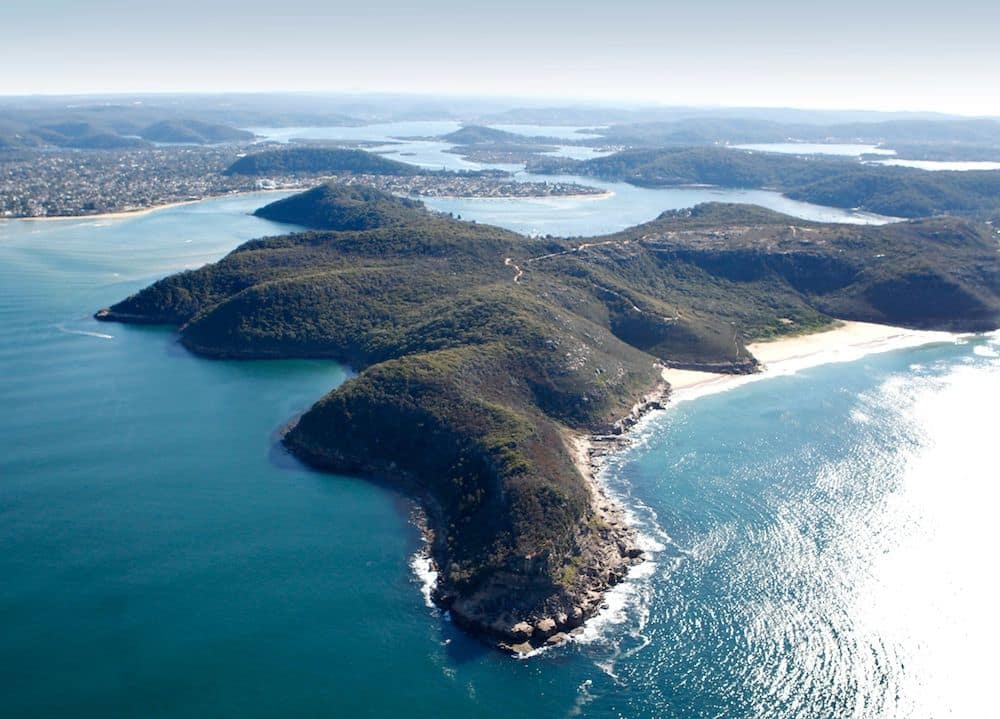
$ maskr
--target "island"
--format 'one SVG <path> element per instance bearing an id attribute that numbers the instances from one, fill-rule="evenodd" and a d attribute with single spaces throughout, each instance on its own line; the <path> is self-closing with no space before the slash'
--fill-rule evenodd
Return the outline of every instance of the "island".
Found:
<path id="1" fill-rule="evenodd" d="M 560 641 L 601 608 L 606 590 L 622 580 L 643 555 L 622 514 L 593 481 L 584 450 L 589 438 L 615 441 L 646 411 L 663 405 L 670 393 L 664 368 L 747 374 L 760 366 L 746 344 L 752 340 L 827 328 L 835 318 L 960 331 L 994 330 L 1000 323 L 998 248 L 990 226 L 948 217 L 873 226 L 819 225 L 748 205 L 709 204 L 664 214 L 650 222 L 607 236 L 591 238 L 534 238 L 428 211 L 418 202 L 359 185 L 326 184 L 259 209 L 258 216 L 307 228 L 245 243 L 216 263 L 168 277 L 96 314 L 98 320 L 175 325 L 185 348 L 211 358 L 327 358 L 346 363 L 359 372 L 294 421 L 282 440 L 290 452 L 316 468 L 375 479 L 413 496 L 424 510 L 429 551 L 439 574 L 434 597 L 458 625 L 513 653 Z"/>
<path id="2" fill-rule="evenodd" d="M 466 125 L 458 130 L 444 135 L 437 139 L 454 145 L 448 152 L 460 155 L 465 159 L 473 162 L 522 164 L 536 160 L 557 150 L 559 145 L 574 144 L 574 141 L 545 137 L 531 137 L 478 125 Z"/>

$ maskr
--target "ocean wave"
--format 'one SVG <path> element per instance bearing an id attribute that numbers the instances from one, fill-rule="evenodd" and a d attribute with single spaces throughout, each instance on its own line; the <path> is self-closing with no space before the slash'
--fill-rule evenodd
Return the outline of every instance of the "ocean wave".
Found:
<path id="1" fill-rule="evenodd" d="M 429 553 L 429 547 L 424 547 L 411 557 L 410 566 L 413 573 L 420 586 L 421 593 L 428 608 L 436 609 L 436 605 L 433 600 L 433 594 L 436 588 L 439 574 Z"/>
<path id="2" fill-rule="evenodd" d="M 615 670 L 617 662 L 645 649 L 652 641 L 645 631 L 649 621 L 656 582 L 674 571 L 686 554 L 660 525 L 654 509 L 631 495 L 626 481 L 620 474 L 620 467 L 628 461 L 632 450 L 643 447 L 651 441 L 665 416 L 665 412 L 656 412 L 643 418 L 630 434 L 633 440 L 629 449 L 611 456 L 595 479 L 610 498 L 623 508 L 626 521 L 636 530 L 636 544 L 644 553 L 645 561 L 631 567 L 625 579 L 605 593 L 602 608 L 572 635 L 574 641 L 590 648 L 595 665 L 615 682 L 619 681 Z"/>

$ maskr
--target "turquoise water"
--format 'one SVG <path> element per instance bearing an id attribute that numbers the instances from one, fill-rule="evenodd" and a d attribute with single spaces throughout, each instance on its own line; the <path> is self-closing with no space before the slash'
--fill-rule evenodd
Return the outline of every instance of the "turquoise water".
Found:
<path id="1" fill-rule="evenodd" d="M 425 602 L 410 562 L 420 543 L 406 500 L 364 481 L 310 472 L 279 451 L 275 432 L 349 373 L 330 362 L 234 362 L 201 360 L 181 350 L 169 329 L 97 324 L 89 314 L 165 274 L 214 259 L 246 239 L 287 229 L 245 214 L 277 194 L 202 202 L 123 221 L 0 223 L 0 614 L 0 717 L 280 717 L 354 716 L 467 717 L 925 717 L 989 715 L 992 655 L 1000 638 L 992 604 L 993 510 L 996 505 L 995 408 L 1000 405 L 1000 342 L 995 336 L 930 345 L 807 370 L 682 403 L 652 417 L 640 428 L 638 444 L 608 467 L 604 479 L 632 511 L 653 553 L 578 642 L 524 661 L 511 660 L 464 637 Z"/>

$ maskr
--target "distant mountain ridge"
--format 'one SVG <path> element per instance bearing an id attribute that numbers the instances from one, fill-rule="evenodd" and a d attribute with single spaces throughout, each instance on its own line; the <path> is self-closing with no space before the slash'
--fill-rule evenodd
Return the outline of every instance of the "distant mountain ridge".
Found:
<path id="1" fill-rule="evenodd" d="M 224 173 L 228 175 L 269 175 L 285 173 L 329 173 L 348 172 L 359 174 L 392 175 L 411 176 L 428 172 L 414 165 L 390 159 L 364 150 L 314 147 L 293 147 L 265 151 L 247 155 L 234 162 Z"/>
<path id="2" fill-rule="evenodd" d="M 189 119 L 187 120 L 164 120 L 150 125 L 139 132 L 140 136 L 147 140 L 164 143 L 209 144 L 228 142 L 242 142 L 251 141 L 255 137 L 253 133 L 224 125 L 208 123 Z"/>
<path id="3" fill-rule="evenodd" d="M 551 158 L 533 160 L 528 167 L 530 172 L 552 174 L 563 173 L 591 176 L 649 187 L 665 187 L 695 184 L 707 184 L 725 187 L 777 189 L 791 198 L 834 207 L 863 210 L 892 217 L 916 218 L 944 214 L 953 214 L 983 220 L 1000 216 L 1000 171 L 928 171 L 910 168 L 866 164 L 847 158 L 746 151 L 714 146 L 683 147 L 672 148 L 632 149 L 585 161 Z"/>
<path id="4" fill-rule="evenodd" d="M 56 123 L 24 127 L 0 126 L 0 147 L 21 149 L 47 146 L 71 149 L 124 149 L 151 146 L 151 142 L 189 144 L 208 144 L 246 142 L 254 139 L 253 133 L 220 124 L 207 123 L 188 119 L 158 121 L 145 127 L 117 126 L 108 123 L 79 120 L 68 120 Z"/>

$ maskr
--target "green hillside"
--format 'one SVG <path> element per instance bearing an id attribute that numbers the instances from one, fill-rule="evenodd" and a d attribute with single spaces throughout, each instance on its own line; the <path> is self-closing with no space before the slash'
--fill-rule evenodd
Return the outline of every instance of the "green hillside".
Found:
<path id="1" fill-rule="evenodd" d="M 258 215 L 318 229 L 248 242 L 216 263 L 166 278 L 97 315 L 102 320 L 175 323 L 185 346 L 204 356 L 235 358 L 322 357 L 348 362 L 360 374 L 314 404 L 284 439 L 289 449 L 307 462 L 334 471 L 380 478 L 420 498 L 434 533 L 434 556 L 441 570 L 441 598 L 460 624 L 507 642 L 524 639 L 517 622 L 553 618 L 552 631 L 569 629 L 598 608 L 601 592 L 622 577 L 636 554 L 629 535 L 599 513 L 564 440 L 566 430 L 608 433 L 659 380 L 661 365 L 747 374 L 758 366 L 744 344 L 753 339 L 826 326 L 833 317 L 937 328 L 981 330 L 1000 326 L 998 254 L 989 228 L 950 218 L 874 227 L 815 224 L 744 205 L 703 205 L 609 236 L 587 240 L 535 239 L 425 211 L 419 204 L 360 187 L 325 186 L 260 209 Z"/>

